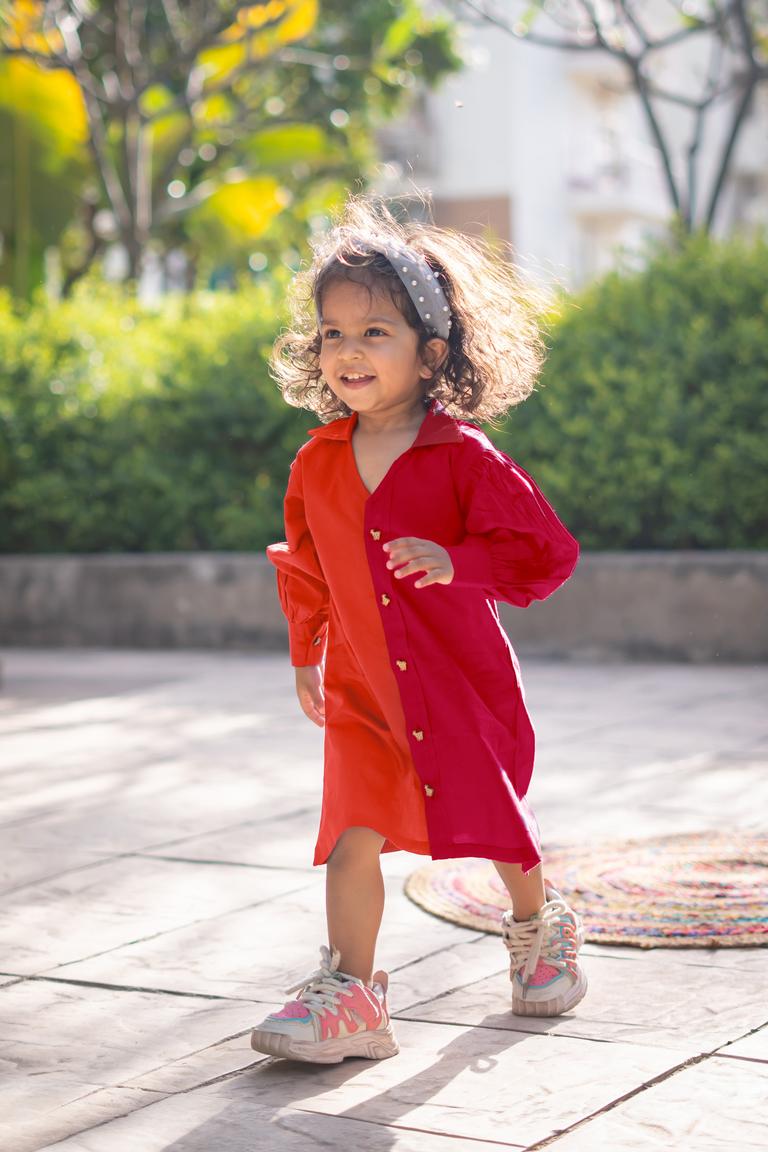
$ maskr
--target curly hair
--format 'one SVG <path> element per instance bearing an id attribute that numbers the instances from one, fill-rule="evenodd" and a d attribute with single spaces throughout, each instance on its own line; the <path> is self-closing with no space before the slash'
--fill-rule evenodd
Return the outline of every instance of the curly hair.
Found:
<path id="1" fill-rule="evenodd" d="M 387 292 L 409 325 L 418 332 L 420 353 L 435 335 L 426 329 L 394 268 L 377 247 L 403 243 L 423 256 L 438 275 L 451 310 L 452 322 L 444 361 L 425 385 L 424 403 L 436 398 L 451 415 L 487 422 L 523 401 L 532 391 L 545 354 L 538 319 L 543 307 L 543 294 L 524 284 L 503 246 L 417 221 L 398 222 L 382 198 L 351 195 L 337 224 L 314 244 L 312 264 L 297 274 L 290 296 L 291 326 L 277 338 L 269 365 L 287 403 L 314 411 L 324 421 L 352 414 L 350 409 L 332 391 L 322 375 L 319 363 L 321 340 L 317 319 L 325 289 L 342 279 L 364 285 L 373 293 Z"/>

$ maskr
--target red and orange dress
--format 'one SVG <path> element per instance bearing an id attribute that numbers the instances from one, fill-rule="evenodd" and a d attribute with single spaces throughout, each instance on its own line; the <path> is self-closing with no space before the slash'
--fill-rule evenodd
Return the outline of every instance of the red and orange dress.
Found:
<path id="1" fill-rule="evenodd" d="M 542 860 L 538 828 L 526 796 L 534 763 L 534 732 L 525 707 L 518 660 L 497 616 L 497 599 L 521 606 L 549 595 L 570 576 L 580 548 L 526 472 L 493 445 L 477 426 L 453 418 L 433 402 L 410 449 L 397 458 L 373 494 L 362 484 L 351 445 L 357 414 L 315 428 L 293 461 L 285 501 L 286 542 L 270 546 L 266 553 L 276 568 L 280 601 L 289 624 L 290 657 L 295 667 L 324 663 L 326 711 L 323 800 L 314 864 L 324 864 L 342 832 L 350 826 L 370 827 L 385 837 L 384 851 L 402 849 L 439 859 L 469 856 L 521 863 L 526 872 Z M 432 540 L 447 548 L 455 570 L 452 584 L 414 588 L 415 576 L 396 580 L 381 545 L 404 535 Z"/>

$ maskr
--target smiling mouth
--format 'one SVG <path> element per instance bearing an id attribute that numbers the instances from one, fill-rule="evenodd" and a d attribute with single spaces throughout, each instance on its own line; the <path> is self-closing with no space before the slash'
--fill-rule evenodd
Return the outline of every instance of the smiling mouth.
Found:
<path id="1" fill-rule="evenodd" d="M 373 375 L 360 374 L 341 375 L 341 379 L 344 385 L 348 387 L 359 387 L 369 383 L 374 379 Z"/>

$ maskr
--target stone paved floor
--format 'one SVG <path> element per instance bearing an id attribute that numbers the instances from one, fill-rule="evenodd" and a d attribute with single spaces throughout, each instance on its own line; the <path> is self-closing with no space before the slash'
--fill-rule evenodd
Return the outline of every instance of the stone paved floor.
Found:
<path id="1" fill-rule="evenodd" d="M 435 919 L 411 904 L 402 893 L 402 878 L 422 859 L 400 853 L 384 857 L 388 896 L 378 962 L 389 969 L 401 1055 L 377 1065 L 358 1060 L 324 1068 L 261 1059 L 249 1048 L 248 1030 L 290 983 L 315 967 L 323 938 L 322 871 L 310 867 L 319 798 L 321 734 L 298 714 L 284 657 L 188 653 L 34 652 L 6 651 L 0 713 L 0 1146 L 6 1152 L 51 1148 L 92 1152 L 278 1152 L 326 1147 L 417 1152 L 553 1147 L 557 1152 L 765 1149 L 768 1144 L 768 953 L 760 949 L 679 950 L 584 947 L 591 992 L 573 1013 L 550 1021 L 521 1019 L 509 1013 L 505 953 L 500 940 Z M 527 662 L 523 672 L 540 748 L 531 797 L 547 842 L 692 831 L 729 825 L 765 830 L 768 810 L 768 668 Z"/>

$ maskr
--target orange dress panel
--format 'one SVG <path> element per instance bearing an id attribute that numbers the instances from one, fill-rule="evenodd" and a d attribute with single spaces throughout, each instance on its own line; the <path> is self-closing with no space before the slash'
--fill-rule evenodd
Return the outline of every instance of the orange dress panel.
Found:
<path id="1" fill-rule="evenodd" d="M 342 831 L 351 826 L 369 827 L 386 838 L 382 851 L 404 850 L 429 856 L 430 848 L 421 782 L 413 765 L 399 690 L 392 669 L 365 548 L 365 505 L 369 495 L 358 473 L 350 443 L 339 455 L 333 474 L 327 477 L 327 505 L 334 510 L 323 530 L 333 530 L 332 553 L 335 559 L 332 583 L 335 597 L 331 599 L 305 517 L 300 456 L 294 461 L 285 502 L 286 545 L 272 545 L 267 552 L 278 570 L 278 585 L 282 607 L 292 627 L 292 664 L 316 664 L 312 650 L 326 621 L 325 708 L 323 800 L 313 864 L 325 864 Z M 305 624 L 305 643 L 296 640 L 297 625 Z"/>

